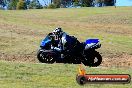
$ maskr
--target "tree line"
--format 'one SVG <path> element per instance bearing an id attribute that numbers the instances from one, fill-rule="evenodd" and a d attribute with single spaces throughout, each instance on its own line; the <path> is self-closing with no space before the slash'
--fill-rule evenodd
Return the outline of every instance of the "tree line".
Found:
<path id="1" fill-rule="evenodd" d="M 97 6 L 97 7 L 108 6 L 113 6 L 115 4 L 115 0 L 51 0 L 51 3 L 47 5 L 43 6 L 41 4 L 39 1 L 40 0 L 0 0 L 0 8 L 5 8 L 5 7 L 10 10 L 22 9 L 26 10 L 27 9 L 35 9 L 50 8 L 60 8 L 75 7 L 79 7 L 77 6 L 84 7 L 90 7 L 94 6 L 92 7 Z"/>
<path id="2" fill-rule="evenodd" d="M 44 7 L 40 4 L 39 0 L 0 0 L 0 8 L 5 8 L 5 7 L 10 10 L 23 9 L 23 10 L 30 9 L 41 9 Z"/>
<path id="3" fill-rule="evenodd" d="M 51 3 L 55 4 L 58 8 L 61 7 L 67 7 L 74 6 L 72 7 L 76 6 L 87 7 L 93 7 L 98 6 L 96 7 L 109 6 L 114 6 L 115 5 L 115 1 L 117 0 L 51 0 Z"/>

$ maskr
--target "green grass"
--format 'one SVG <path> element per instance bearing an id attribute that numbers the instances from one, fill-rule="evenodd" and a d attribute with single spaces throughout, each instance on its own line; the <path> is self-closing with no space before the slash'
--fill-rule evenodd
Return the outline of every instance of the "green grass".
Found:
<path id="1" fill-rule="evenodd" d="M 102 52 L 103 56 L 112 56 L 115 52 L 118 54 L 126 53 L 128 54 L 132 54 L 132 14 L 132 7 L 120 7 L 116 8 L 112 7 L 105 7 L 103 8 L 82 8 L 56 9 L 52 9 L 32 10 L 24 10 L 19 11 L 9 10 L 6 11 L 0 10 L 0 47 L 0 52 L 4 53 L 13 54 L 31 54 L 33 51 L 35 55 L 35 53 L 39 47 L 40 42 L 44 37 L 47 33 L 51 32 L 54 28 L 59 26 L 63 28 L 63 30 L 67 32 L 68 34 L 73 35 L 79 39 L 80 41 L 84 41 L 88 38 L 98 38 L 100 39 L 102 44 L 102 49 L 101 47 L 100 52 Z M 11 37 L 11 30 L 12 32 L 12 40 Z"/>
<path id="2" fill-rule="evenodd" d="M 129 84 L 92 84 L 87 84 L 83 86 L 78 85 L 76 82 L 76 75 L 78 72 L 79 65 L 63 64 L 41 64 L 23 63 L 18 63 L 10 62 L 0 61 L 0 84 L 1 88 L 38 88 L 81 88 L 79 87 L 84 88 L 107 88 L 105 87 L 112 88 L 130 88 L 132 87 L 131 83 Z M 92 74 L 122 74 L 127 74 L 125 73 L 132 75 L 132 73 L 131 69 L 119 68 L 100 68 L 93 68 L 85 67 L 87 73 Z"/>

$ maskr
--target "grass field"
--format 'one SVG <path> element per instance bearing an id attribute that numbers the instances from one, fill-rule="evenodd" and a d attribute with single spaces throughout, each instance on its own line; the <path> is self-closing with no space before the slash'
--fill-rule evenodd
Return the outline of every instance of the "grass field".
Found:
<path id="1" fill-rule="evenodd" d="M 0 60 L 1 58 L 0 65 L 0 87 L 3 88 L 45 88 L 50 87 L 63 88 L 61 87 L 70 88 L 81 88 L 75 81 L 75 77 L 77 73 L 78 65 L 60 64 L 39 64 L 36 58 L 36 53 L 39 47 L 40 41 L 50 32 L 57 27 L 62 27 L 65 32 L 78 38 L 79 41 L 84 41 L 88 38 L 99 38 L 103 47 L 98 50 L 103 57 L 103 65 L 96 68 L 92 68 L 86 67 L 87 72 L 92 73 L 124 73 L 132 75 L 131 67 L 132 65 L 132 11 L 132 7 L 116 7 L 118 8 L 110 7 L 105 7 L 101 8 L 69 8 L 53 9 L 31 10 L 5 10 L 7 11 L 0 10 Z M 131 84 L 119 85 L 104 84 L 90 85 L 92 84 L 83 86 L 83 87 L 90 88 L 107 88 L 105 87 L 112 88 L 131 88 L 132 86 Z M 103 67 L 106 63 L 110 64 L 106 67 Z M 119 68 L 122 63 L 123 68 Z M 110 58 L 107 60 L 105 59 Z M 25 63 L 18 63 L 23 62 Z"/>
<path id="2" fill-rule="evenodd" d="M 132 87 L 132 83 L 128 84 L 87 84 L 83 86 L 80 86 L 80 85 L 76 83 L 76 74 L 77 76 L 79 66 L 75 65 L 65 64 L 48 64 L 50 65 L 44 64 L 34 64 L 28 63 L 30 64 L 24 63 L 18 63 L 1 61 L 0 64 L 0 84 L 1 88 L 107 88 L 130 88 Z M 104 68 L 106 67 L 93 68 L 85 67 L 87 72 L 87 73 L 94 74 L 98 74 L 96 73 L 103 74 L 103 73 L 106 74 L 125 74 L 127 73 L 132 74 L 132 70 L 128 68 L 127 67 L 127 71 L 124 67 L 124 69 L 118 68 Z"/>
<path id="3" fill-rule="evenodd" d="M 50 32 L 56 27 L 62 27 L 64 31 L 66 31 L 68 34 L 73 35 L 79 39 L 80 41 L 84 41 L 88 38 L 98 38 L 100 39 L 102 44 L 102 48 L 100 50 L 104 56 L 112 56 L 118 54 L 126 53 L 128 54 L 132 54 L 132 11 L 132 7 L 120 7 L 116 8 L 112 7 L 106 7 L 104 8 L 81 8 L 75 9 L 77 8 L 63 9 L 49 9 L 37 10 L 13 11 L 15 10 L 9 11 L 0 11 L 0 52 L 4 53 L 13 54 L 30 54 L 33 52 L 35 54 L 40 42 L 44 37 L 44 36 Z M 12 35 L 12 40 L 11 38 Z"/>

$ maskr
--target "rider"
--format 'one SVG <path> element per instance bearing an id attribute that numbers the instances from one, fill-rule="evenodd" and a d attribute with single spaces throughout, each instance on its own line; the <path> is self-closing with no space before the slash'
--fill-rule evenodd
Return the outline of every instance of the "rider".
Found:
<path id="1" fill-rule="evenodd" d="M 73 36 L 70 36 L 68 35 L 64 32 L 63 32 L 61 28 L 56 28 L 52 33 L 54 37 L 53 42 L 54 40 L 53 44 L 55 41 L 57 43 L 55 47 L 55 43 L 54 46 L 52 43 L 51 45 L 51 49 L 53 49 L 59 52 L 63 53 L 74 54 L 72 55 L 77 54 L 78 54 L 77 51 L 78 53 L 78 49 L 80 49 L 79 44 L 80 46 L 80 42 Z"/>
<path id="2" fill-rule="evenodd" d="M 66 35 L 68 35 L 64 32 L 63 32 L 61 28 L 56 28 L 52 33 L 54 37 L 54 41 L 55 41 L 59 44 L 55 45 L 57 46 L 51 45 L 51 49 L 54 49 L 60 52 L 61 52 L 66 48 L 64 46 L 66 42 Z"/>

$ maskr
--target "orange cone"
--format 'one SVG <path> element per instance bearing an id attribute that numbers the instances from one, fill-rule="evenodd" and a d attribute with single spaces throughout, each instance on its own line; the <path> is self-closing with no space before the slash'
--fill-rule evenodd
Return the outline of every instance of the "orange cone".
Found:
<path id="1" fill-rule="evenodd" d="M 79 69 L 79 75 L 85 75 L 86 73 L 85 69 L 83 67 L 82 69 L 82 64 L 80 64 Z"/>

